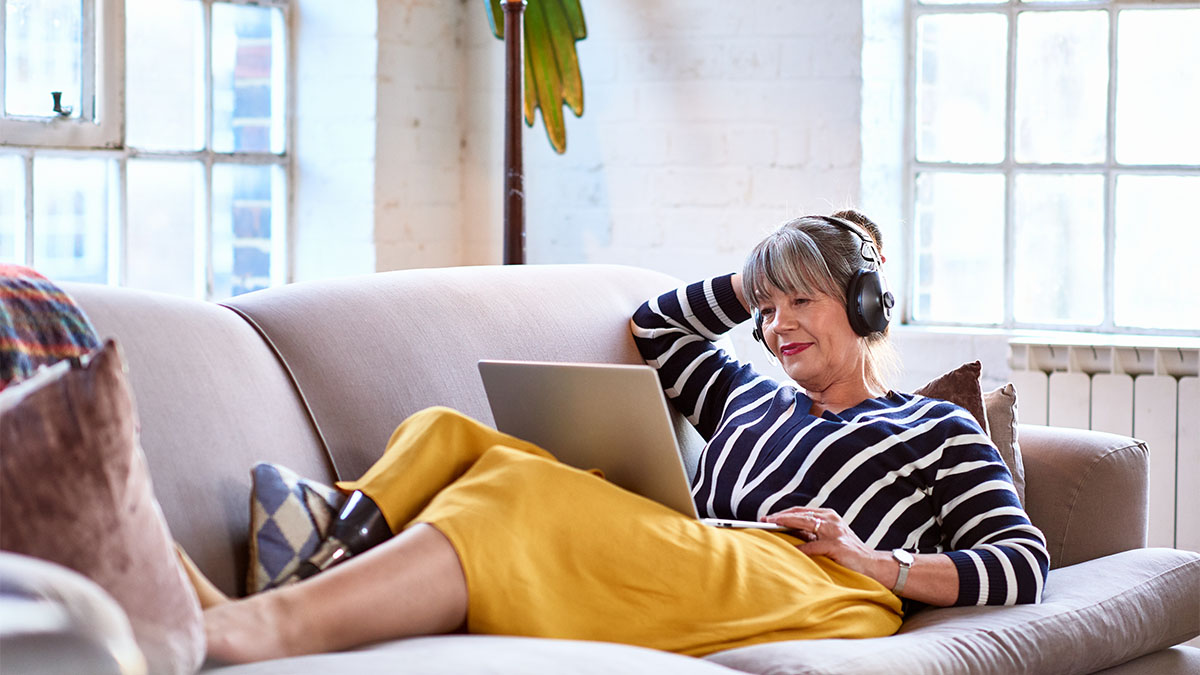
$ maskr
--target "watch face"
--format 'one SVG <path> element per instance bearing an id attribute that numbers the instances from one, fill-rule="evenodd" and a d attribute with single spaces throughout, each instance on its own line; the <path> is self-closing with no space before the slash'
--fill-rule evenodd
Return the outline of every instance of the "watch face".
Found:
<path id="1" fill-rule="evenodd" d="M 892 553 L 893 557 L 899 562 L 905 565 L 912 565 L 915 559 L 913 554 L 903 549 L 895 549 Z"/>

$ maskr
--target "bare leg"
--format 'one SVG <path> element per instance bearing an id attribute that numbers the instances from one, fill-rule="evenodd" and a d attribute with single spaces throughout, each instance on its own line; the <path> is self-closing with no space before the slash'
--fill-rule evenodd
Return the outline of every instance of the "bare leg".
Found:
<path id="1" fill-rule="evenodd" d="M 386 542 L 342 564 L 298 584 L 210 608 L 204 612 L 209 657 L 222 662 L 241 663 L 305 654 L 328 652 L 399 637 L 450 632 L 462 626 L 466 618 L 468 598 L 466 582 L 457 554 L 449 541 L 432 526 L 419 523 Z"/>

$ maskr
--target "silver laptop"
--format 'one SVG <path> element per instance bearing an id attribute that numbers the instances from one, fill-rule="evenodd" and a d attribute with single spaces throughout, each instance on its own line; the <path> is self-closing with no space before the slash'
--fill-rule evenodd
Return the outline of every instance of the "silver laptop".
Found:
<path id="1" fill-rule="evenodd" d="M 498 430 L 545 448 L 563 462 L 581 469 L 599 468 L 610 482 L 713 526 L 737 528 L 786 529 L 776 525 L 752 521 L 699 518 L 690 493 L 690 486 L 669 409 L 654 369 L 643 365 L 625 365 L 482 360 L 477 364 Z"/>

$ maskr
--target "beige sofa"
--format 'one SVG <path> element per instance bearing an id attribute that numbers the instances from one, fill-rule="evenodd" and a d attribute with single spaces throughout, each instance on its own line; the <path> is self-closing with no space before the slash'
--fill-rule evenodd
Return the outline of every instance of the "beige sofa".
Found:
<path id="1" fill-rule="evenodd" d="M 639 302 L 680 282 L 652 271 L 616 266 L 528 266 L 416 270 L 292 285 L 246 295 L 218 305 L 101 286 L 66 284 L 103 337 L 115 337 L 124 348 L 141 422 L 141 437 L 159 500 L 173 535 L 215 584 L 231 595 L 243 589 L 247 556 L 249 470 L 256 461 L 274 461 L 322 482 L 358 475 L 373 462 L 394 427 L 409 414 L 431 405 L 449 405 L 488 422 L 492 420 L 475 365 L 482 358 L 637 363 L 639 359 L 628 332 L 628 318 Z M 281 673 L 722 673 L 1089 673 L 1120 664 L 1119 673 L 1200 673 L 1200 650 L 1173 646 L 1200 634 L 1200 554 L 1146 547 L 1147 449 L 1137 440 L 1093 432 L 1021 425 L 1019 440 L 1025 463 L 1028 512 L 1048 536 L 1053 565 L 1041 605 L 1006 608 L 956 608 L 919 611 L 892 637 L 860 641 L 825 640 L 777 643 L 732 650 L 701 660 L 626 646 L 598 643 L 458 635 L 399 640 L 357 651 L 209 670 L 230 675 Z M 79 646 L 87 639 L 66 637 L 59 644 Z"/>

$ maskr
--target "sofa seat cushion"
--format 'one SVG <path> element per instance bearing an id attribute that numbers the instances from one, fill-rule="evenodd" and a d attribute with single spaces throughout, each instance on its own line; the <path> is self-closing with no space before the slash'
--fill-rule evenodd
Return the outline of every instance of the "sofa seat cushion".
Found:
<path id="1" fill-rule="evenodd" d="M 1010 607 L 969 607 L 923 610 L 908 618 L 896 636 L 856 641 L 822 640 L 772 643 L 726 651 L 705 658 L 714 662 L 748 672 L 772 674 L 880 673 L 1001 674 L 1017 672 L 1062 675 L 1089 673 L 1134 659 L 1184 641 L 1200 633 L 1200 554 L 1172 549 L 1137 549 L 1051 571 L 1041 604 Z"/>
<path id="2" fill-rule="evenodd" d="M 424 675 L 510 675 L 514 673 L 552 673 L 556 675 L 662 675 L 736 675 L 735 671 L 698 659 L 644 648 L 611 643 L 476 635 L 450 635 L 400 640 L 349 652 L 325 654 L 204 670 L 202 675 L 327 675 L 331 673 L 353 673 L 357 675 L 393 675 L 397 673 L 420 673 Z"/>

